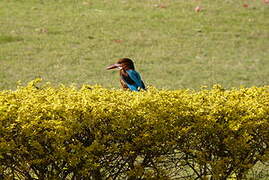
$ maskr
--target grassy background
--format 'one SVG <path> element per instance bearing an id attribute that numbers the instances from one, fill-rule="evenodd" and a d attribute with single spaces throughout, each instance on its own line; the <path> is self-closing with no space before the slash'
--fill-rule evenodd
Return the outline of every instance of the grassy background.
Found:
<path id="1" fill-rule="evenodd" d="M 117 71 L 106 71 L 105 67 L 115 62 L 118 58 L 129 57 L 135 61 L 137 69 L 141 74 L 146 84 L 159 88 L 170 89 L 189 88 L 198 89 L 202 86 L 211 86 L 218 83 L 228 88 L 242 86 L 260 86 L 269 84 L 269 4 L 265 4 L 262 0 L 141 0 L 0 0 L 0 89 L 15 89 L 18 80 L 25 83 L 37 77 L 41 77 L 45 80 L 57 84 L 99 84 L 105 87 L 119 88 L 118 75 Z M 202 6 L 202 11 L 198 12 L 194 10 L 196 6 Z M 249 7 L 244 7 L 245 3 Z"/>

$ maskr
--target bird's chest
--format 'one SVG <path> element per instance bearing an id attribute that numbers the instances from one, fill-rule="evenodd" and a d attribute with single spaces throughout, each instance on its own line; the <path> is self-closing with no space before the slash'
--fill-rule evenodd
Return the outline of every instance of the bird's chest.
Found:
<path id="1" fill-rule="evenodd" d="M 130 84 L 135 84 L 135 82 L 131 79 L 126 71 L 122 70 L 120 70 L 120 74 L 121 80 L 122 81 L 125 83 Z"/>

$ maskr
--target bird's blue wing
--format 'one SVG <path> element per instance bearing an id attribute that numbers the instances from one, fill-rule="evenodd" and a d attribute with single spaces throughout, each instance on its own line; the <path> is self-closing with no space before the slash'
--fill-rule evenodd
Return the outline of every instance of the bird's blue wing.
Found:
<path id="1" fill-rule="evenodd" d="M 138 87 L 143 88 L 141 89 L 145 89 L 145 86 L 142 80 L 141 79 L 141 78 L 138 72 L 134 70 L 129 70 L 125 71 L 127 72 L 129 76 L 135 83 L 135 85 L 129 85 L 131 86 L 135 86 L 133 87 L 129 87 L 131 90 L 138 91 Z"/>

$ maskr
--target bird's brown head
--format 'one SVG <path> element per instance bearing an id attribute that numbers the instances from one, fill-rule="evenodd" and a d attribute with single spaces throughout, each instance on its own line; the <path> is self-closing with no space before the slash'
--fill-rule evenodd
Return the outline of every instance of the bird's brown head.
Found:
<path id="1" fill-rule="evenodd" d="M 134 64 L 132 60 L 128 58 L 122 58 L 118 60 L 116 64 L 111 65 L 107 67 L 107 70 L 113 69 L 117 68 L 125 70 L 129 70 L 130 69 L 135 70 Z"/>

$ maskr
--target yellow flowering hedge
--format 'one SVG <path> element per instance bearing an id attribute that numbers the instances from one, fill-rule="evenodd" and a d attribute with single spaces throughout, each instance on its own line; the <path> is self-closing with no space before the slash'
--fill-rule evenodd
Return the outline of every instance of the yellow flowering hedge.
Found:
<path id="1" fill-rule="evenodd" d="M 248 171 L 258 162 L 268 162 L 269 131 L 269 87 L 258 87 L 224 90 L 218 85 L 209 90 L 205 89 L 200 91 L 182 90 L 159 90 L 152 88 L 144 92 L 131 92 L 119 90 L 111 90 L 96 86 L 84 86 L 80 88 L 60 86 L 56 87 L 49 85 L 39 85 L 38 79 L 24 87 L 20 87 L 14 91 L 0 91 L 0 178 L 13 179 L 168 179 L 172 178 L 181 179 L 203 179 L 207 178 L 218 179 L 226 179 L 234 175 L 239 179 L 244 177 Z"/>

